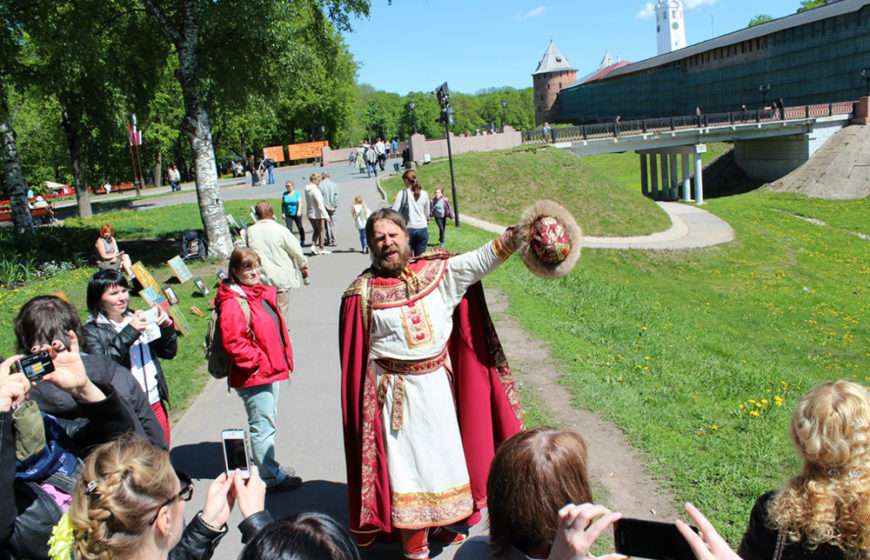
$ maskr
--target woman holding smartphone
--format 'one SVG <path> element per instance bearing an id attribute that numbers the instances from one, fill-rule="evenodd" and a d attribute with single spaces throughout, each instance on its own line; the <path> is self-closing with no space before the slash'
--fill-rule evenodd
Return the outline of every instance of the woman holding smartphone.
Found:
<path id="1" fill-rule="evenodd" d="M 276 287 L 263 285 L 260 280 L 260 259 L 256 252 L 248 248 L 235 248 L 230 257 L 228 278 L 220 284 L 215 303 L 219 316 L 220 335 L 224 350 L 231 364 L 228 381 L 242 399 L 248 418 L 252 457 L 266 486 L 272 491 L 291 490 L 299 487 L 303 481 L 292 472 L 288 472 L 275 460 L 275 445 L 279 383 L 289 379 L 294 367 L 292 345 L 286 325 L 278 307 Z"/>
<path id="2" fill-rule="evenodd" d="M 159 306 L 146 311 L 134 311 L 129 308 L 129 285 L 125 277 L 117 270 L 105 270 L 95 273 L 88 284 L 87 293 L 88 320 L 84 327 L 84 341 L 85 351 L 92 354 L 105 354 L 129 370 L 145 393 L 157 419 L 163 430 L 167 445 L 170 445 L 170 428 L 167 409 L 169 398 L 168 387 L 158 359 L 173 359 L 177 351 L 177 335 L 172 320 Z"/>

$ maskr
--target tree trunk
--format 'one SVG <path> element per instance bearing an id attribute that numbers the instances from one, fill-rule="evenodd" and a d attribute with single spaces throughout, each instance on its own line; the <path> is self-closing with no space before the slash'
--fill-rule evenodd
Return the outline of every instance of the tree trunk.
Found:
<path id="1" fill-rule="evenodd" d="M 79 115 L 70 113 L 63 102 L 59 99 L 61 107 L 62 123 L 67 142 L 73 176 L 73 185 L 75 190 L 77 202 L 77 212 L 79 217 L 84 218 L 88 218 L 93 215 L 90 198 L 90 194 L 82 180 L 81 161 L 81 139 L 80 134 L 81 120 Z"/>
<path id="2" fill-rule="evenodd" d="M 209 256 L 228 258 L 233 249 L 233 244 L 220 195 L 209 117 L 205 102 L 201 94 L 204 88 L 197 66 L 196 51 L 198 30 L 193 17 L 187 17 L 176 45 L 179 62 L 177 74 L 182 91 L 185 107 L 185 116 L 182 128 L 189 139 L 193 150 L 196 173 L 196 185 L 198 202 L 207 242 Z M 189 8 L 187 15 L 191 13 Z"/>
<path id="3" fill-rule="evenodd" d="M 0 157 L 3 163 L 12 213 L 13 225 L 17 233 L 32 233 L 34 226 L 27 199 L 27 186 L 23 177 L 21 166 L 17 151 L 16 138 L 8 105 L 8 101 L 4 84 L 0 80 Z"/>
<path id="4" fill-rule="evenodd" d="M 160 149 L 158 149 L 156 155 L 156 160 L 153 167 L 153 173 L 154 183 L 155 187 L 162 187 L 162 153 Z"/>

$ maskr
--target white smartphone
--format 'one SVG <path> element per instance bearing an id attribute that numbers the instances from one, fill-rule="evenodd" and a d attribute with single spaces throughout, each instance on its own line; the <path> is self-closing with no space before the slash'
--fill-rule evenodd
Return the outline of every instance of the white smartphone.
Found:
<path id="1" fill-rule="evenodd" d="M 228 475 L 234 471 L 238 471 L 244 479 L 250 476 L 249 458 L 247 450 L 245 429 L 227 429 L 222 431 L 222 438 L 226 470 Z"/>

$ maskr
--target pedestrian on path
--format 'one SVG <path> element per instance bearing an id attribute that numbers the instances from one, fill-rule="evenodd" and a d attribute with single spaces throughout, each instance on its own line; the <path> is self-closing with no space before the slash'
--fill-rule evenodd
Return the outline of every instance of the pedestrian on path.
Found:
<path id="1" fill-rule="evenodd" d="M 230 257 L 228 278 L 220 284 L 215 304 L 219 311 L 221 341 L 231 365 L 228 381 L 242 399 L 247 414 L 252 456 L 263 480 L 270 490 L 291 490 L 301 486 L 302 481 L 291 468 L 286 470 L 275 460 L 275 445 L 280 382 L 289 380 L 294 368 L 292 344 L 283 318 L 278 308 L 276 288 L 261 283 L 260 270 L 262 264 L 256 252 L 249 248 L 235 248 Z"/>
<path id="2" fill-rule="evenodd" d="M 288 180 L 285 185 L 286 191 L 282 196 L 282 213 L 287 228 L 292 232 L 292 225 L 295 224 L 297 229 L 299 239 L 302 246 L 305 246 L 305 233 L 302 218 L 302 193 L 295 191 L 293 181 Z"/>
<path id="3" fill-rule="evenodd" d="M 445 232 L 447 219 L 452 219 L 454 216 L 453 211 L 449 204 L 449 201 L 443 195 L 442 189 L 435 189 L 434 196 L 430 204 L 430 216 L 433 217 L 439 230 L 439 247 L 444 247 L 445 241 Z"/>
<path id="4" fill-rule="evenodd" d="M 362 195 L 358 195 L 354 197 L 351 212 L 354 222 L 358 230 L 361 249 L 362 252 L 367 254 L 369 251 L 367 243 L 365 229 L 366 223 L 371 213 Z"/>
<path id="5" fill-rule="evenodd" d="M 367 173 L 367 177 L 370 178 L 373 173 L 377 177 L 378 175 L 378 169 L 377 164 L 378 160 L 378 156 L 373 146 L 369 145 L 365 145 L 365 157 Z"/>
<path id="6" fill-rule="evenodd" d="M 359 146 L 356 150 L 355 162 L 357 167 L 358 172 L 361 174 L 367 171 L 367 167 L 365 155 L 366 149 L 366 145 L 361 141 Z"/>
<path id="7" fill-rule="evenodd" d="M 181 178 L 180 173 L 175 163 L 172 163 L 169 167 L 167 174 L 169 184 L 172 192 L 179 191 L 181 190 L 180 184 Z"/>
<path id="8" fill-rule="evenodd" d="M 277 290 L 277 302 L 285 323 L 289 324 L 290 314 L 290 290 L 301 288 L 304 278 L 308 278 L 309 268 L 300 244 L 287 228 L 274 220 L 274 211 L 270 202 L 263 200 L 254 205 L 257 222 L 247 227 L 247 244 L 260 258 L 262 265 L 262 279 L 264 284 L 274 286 Z"/>
<path id="9" fill-rule="evenodd" d="M 275 161 L 268 157 L 265 157 L 262 163 L 262 167 L 265 169 L 267 176 L 267 184 L 271 185 L 275 184 L 274 173 L 274 169 L 276 165 Z"/>
<path id="10" fill-rule="evenodd" d="M 457 523 L 476 524 L 486 501 L 486 478 L 495 448 L 522 428 L 522 416 L 513 379 L 489 317 L 479 280 L 504 262 L 518 247 L 520 238 L 511 227 L 499 238 L 470 253 L 451 257 L 442 251 L 424 259 L 411 259 L 408 231 L 401 215 L 389 207 L 374 212 L 365 225 L 373 266 L 357 278 L 343 294 L 339 325 L 344 433 L 351 527 L 361 546 L 370 545 L 380 533 L 399 533 L 405 558 L 428 558 L 428 539 L 447 545 L 462 541 L 462 536 L 446 527 Z"/>
<path id="11" fill-rule="evenodd" d="M 170 428 L 168 410 L 169 390 L 159 359 L 173 359 L 177 352 L 177 334 L 172 320 L 165 311 L 156 306 L 149 311 L 134 311 L 129 308 L 129 285 L 125 277 L 117 270 L 102 270 L 93 275 L 87 286 L 88 321 L 84 326 L 84 348 L 87 353 L 107 355 L 119 364 L 128 369 L 146 395 L 153 412 L 164 433 L 166 444 L 170 445 Z"/>
<path id="12" fill-rule="evenodd" d="M 405 220 L 410 238 L 410 245 L 415 257 L 420 255 L 426 251 L 428 244 L 428 228 L 430 205 L 428 194 L 423 189 L 417 178 L 416 170 L 411 169 L 403 172 L 403 181 L 406 187 L 396 195 L 393 207 Z"/>
<path id="13" fill-rule="evenodd" d="M 325 223 L 329 216 L 325 206 L 323 195 L 319 187 L 321 180 L 321 176 L 315 172 L 309 179 L 309 183 L 305 189 L 307 214 L 313 230 L 312 253 L 316 255 L 321 254 L 329 254 L 332 253 L 324 248 L 326 240 Z"/>
<path id="14" fill-rule="evenodd" d="M 335 225 L 334 221 L 339 199 L 338 185 L 332 181 L 328 172 L 324 172 L 319 187 L 324 200 L 324 205 L 327 211 L 328 217 L 325 223 L 326 239 L 327 246 L 335 246 L 335 242 L 334 231 Z"/>
<path id="15" fill-rule="evenodd" d="M 378 138 L 378 139 L 374 146 L 377 158 L 377 163 L 382 173 L 385 170 L 386 154 L 386 146 L 382 138 Z"/>

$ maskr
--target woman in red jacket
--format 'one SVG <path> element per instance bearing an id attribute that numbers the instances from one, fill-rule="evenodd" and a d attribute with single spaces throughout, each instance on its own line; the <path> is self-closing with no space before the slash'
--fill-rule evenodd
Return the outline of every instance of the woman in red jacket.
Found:
<path id="1" fill-rule="evenodd" d="M 260 475 L 270 490 L 291 490 L 299 487 L 303 481 L 292 472 L 286 472 L 275 459 L 275 442 L 279 382 L 289 379 L 293 369 L 293 358 L 291 340 L 277 304 L 276 288 L 260 284 L 260 259 L 252 249 L 236 247 L 229 258 L 229 279 L 221 283 L 215 303 L 219 311 L 221 337 L 225 351 L 232 365 L 229 376 L 229 385 L 234 388 L 242 399 L 247 413 L 253 459 L 259 468 Z"/>

